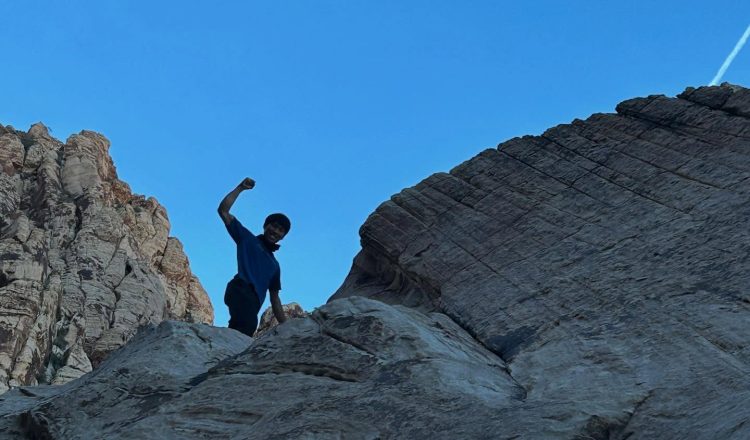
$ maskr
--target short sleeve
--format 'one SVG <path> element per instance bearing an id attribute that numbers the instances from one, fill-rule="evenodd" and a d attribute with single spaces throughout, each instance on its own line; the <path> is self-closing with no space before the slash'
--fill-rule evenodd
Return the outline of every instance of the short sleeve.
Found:
<path id="1" fill-rule="evenodd" d="M 250 234 L 250 231 L 243 226 L 235 217 L 226 226 L 227 230 L 234 241 L 238 244 L 248 235 Z"/>
<path id="2" fill-rule="evenodd" d="M 272 278 L 269 285 L 269 290 L 273 291 L 277 291 L 281 290 L 280 273 L 280 269 L 278 269 Z"/>

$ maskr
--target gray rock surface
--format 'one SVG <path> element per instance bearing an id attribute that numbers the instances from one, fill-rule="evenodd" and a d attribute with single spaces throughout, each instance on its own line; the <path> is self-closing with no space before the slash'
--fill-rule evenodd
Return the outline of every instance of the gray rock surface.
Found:
<path id="1" fill-rule="evenodd" d="M 362 246 L 348 277 L 328 302 L 305 317 L 292 319 L 251 340 L 232 330 L 180 323 L 182 329 L 203 328 L 199 351 L 232 339 L 231 349 L 209 354 L 172 355 L 174 335 L 159 339 L 149 328 L 91 373 L 61 387 L 23 388 L 0 396 L 0 432 L 11 438 L 78 439 L 90 438 L 345 439 L 429 438 L 434 439 L 750 439 L 750 276 L 747 271 L 750 242 L 750 91 L 734 86 L 691 88 L 676 98 L 653 96 L 621 102 L 615 114 L 599 114 L 548 130 L 542 136 L 513 139 L 399 193 L 377 208 L 361 228 Z M 188 371 L 149 376 L 147 358 L 159 365 L 196 355 Z M 119 375 L 120 361 L 129 371 Z"/>
<path id="2" fill-rule="evenodd" d="M 58 439 L 86 439 L 94 437 L 112 439 L 173 438 L 187 439 L 394 438 L 419 438 L 429 430 L 444 431 L 436 438 L 492 438 L 504 421 L 492 419 L 498 411 L 513 411 L 514 406 L 523 402 L 525 392 L 510 376 L 503 361 L 482 347 L 443 313 L 426 314 L 401 306 L 391 306 L 368 298 L 355 297 L 329 303 L 307 317 L 292 319 L 256 340 L 244 352 L 232 357 L 232 349 L 248 346 L 250 339 L 233 330 L 181 323 L 179 332 L 150 329 L 110 356 L 96 371 L 67 385 L 65 391 L 39 399 L 32 405 L 13 404 L 19 409 L 4 418 L 0 433 Z M 188 335 L 197 327 L 209 344 Z M 19 392 L 28 390 L 14 390 L 15 395 L 1 398 L 20 400 Z M 215 350 L 221 340 L 227 347 L 222 351 Z M 212 367 L 211 361 L 223 356 L 224 360 Z M 183 366 L 174 359 L 185 359 L 190 365 Z"/>
<path id="3" fill-rule="evenodd" d="M 598 114 L 547 130 L 542 136 L 517 138 L 487 150 L 446 173 L 434 174 L 415 187 L 406 189 L 378 207 L 361 228 L 362 248 L 347 279 L 332 299 L 361 295 L 447 314 L 507 363 L 514 379 L 529 393 L 524 401 L 535 406 L 525 419 L 543 408 L 558 407 L 554 420 L 565 421 L 582 412 L 589 414 L 588 423 L 568 423 L 565 438 L 750 438 L 750 324 L 750 91 L 726 85 L 687 90 L 677 98 L 658 96 L 628 100 L 617 106 L 617 114 Z M 502 435 L 524 435 L 509 418 Z"/>
<path id="4" fill-rule="evenodd" d="M 49 438 L 72 439 L 113 438 L 116 431 L 157 410 L 165 402 L 184 393 L 191 378 L 204 372 L 222 360 L 241 352 L 247 348 L 251 338 L 233 330 L 177 321 L 163 321 L 159 323 L 143 326 L 130 342 L 113 353 L 94 371 L 64 385 L 54 386 L 19 387 L 0 396 L 0 438 Z M 151 434 L 139 438 L 157 438 Z"/>
<path id="5" fill-rule="evenodd" d="M 0 394 L 12 386 L 42 383 L 60 384 L 85 374 L 133 335 L 139 325 L 170 319 L 209 323 L 213 322 L 213 308 L 199 281 L 191 272 L 180 242 L 168 235 L 170 227 L 166 212 L 155 199 L 132 194 L 127 184 L 119 180 L 108 152 L 109 141 L 97 133 L 85 131 L 71 137 L 63 144 L 50 136 L 43 124 L 35 124 L 27 133 L 0 125 L 0 301 Z"/>

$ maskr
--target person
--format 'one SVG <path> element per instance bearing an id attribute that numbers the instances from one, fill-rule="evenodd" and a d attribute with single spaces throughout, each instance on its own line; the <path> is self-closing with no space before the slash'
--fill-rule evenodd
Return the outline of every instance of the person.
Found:
<path id="1" fill-rule="evenodd" d="M 278 243 L 290 230 L 290 221 L 284 214 L 276 213 L 267 216 L 263 226 L 263 233 L 256 236 L 243 226 L 229 211 L 240 193 L 255 187 L 255 180 L 246 177 L 239 185 L 223 198 L 218 208 L 218 212 L 237 248 L 237 256 L 238 272 L 227 285 L 224 298 L 230 314 L 229 327 L 252 337 L 258 325 L 258 314 L 266 296 L 266 291 L 270 291 L 270 300 L 273 312 L 279 323 L 283 323 L 286 319 L 279 296 L 281 288 L 279 264 L 273 253 L 280 248 Z"/>

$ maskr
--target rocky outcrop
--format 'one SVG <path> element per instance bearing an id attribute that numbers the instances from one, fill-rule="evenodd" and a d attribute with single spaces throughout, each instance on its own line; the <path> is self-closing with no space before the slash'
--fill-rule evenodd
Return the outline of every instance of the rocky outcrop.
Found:
<path id="1" fill-rule="evenodd" d="M 214 320 L 212 306 L 198 279 L 193 276 L 179 240 L 169 236 L 169 223 L 166 212 L 155 199 L 132 194 L 127 184 L 117 178 L 116 170 L 108 153 L 109 141 L 97 133 L 85 131 L 71 137 L 63 144 L 53 138 L 42 124 L 35 124 L 27 133 L 0 126 L 0 324 L 0 393 L 13 386 L 47 383 L 60 384 L 89 372 L 112 351 L 126 342 L 140 325 L 171 319 L 210 323 Z"/>
<path id="2" fill-rule="evenodd" d="M 420 438 L 432 430 L 460 433 L 459 438 L 483 438 L 488 430 L 501 430 L 502 419 L 493 420 L 496 411 L 512 407 L 525 393 L 508 374 L 503 361 L 480 345 L 442 313 L 424 314 L 402 306 L 392 306 L 369 299 L 356 297 L 333 302 L 314 311 L 310 317 L 292 319 L 258 339 L 246 350 L 198 373 L 200 362 L 213 356 L 206 351 L 221 337 L 233 337 L 246 348 L 250 340 L 234 330 L 197 328 L 212 344 L 201 344 L 195 338 L 156 336 L 147 331 L 113 355 L 94 373 L 67 385 L 66 390 L 52 396 L 29 388 L 7 392 L 0 403 L 10 413 L 0 420 L 0 433 L 9 438 L 85 439 L 94 437 L 112 439 L 173 438 L 177 439 L 228 438 L 290 439 L 295 438 L 333 439 Z M 183 358 L 191 360 L 190 368 L 181 368 L 172 375 L 169 366 Z M 190 344 L 192 353 L 174 353 L 174 348 Z M 457 431 L 454 417 L 465 417 Z M 163 378 L 155 381 L 153 369 Z"/>
<path id="3" fill-rule="evenodd" d="M 617 105 L 617 114 L 599 114 L 550 129 L 540 136 L 517 138 L 485 151 L 446 173 L 438 173 L 390 198 L 371 215 L 361 229 L 362 248 L 347 279 L 332 299 L 363 295 L 390 303 L 443 312 L 503 360 L 527 395 L 517 405 L 529 408 L 520 418 L 527 419 L 552 410 L 538 422 L 564 438 L 750 438 L 748 395 L 750 388 L 750 270 L 750 90 L 728 85 L 687 90 L 676 98 L 657 96 L 629 100 Z M 528 437 L 515 417 L 498 416 L 508 421 L 497 438 Z"/>
<path id="4" fill-rule="evenodd" d="M 361 228 L 362 248 L 347 279 L 329 302 L 307 316 L 290 320 L 251 340 L 233 331 L 183 323 L 207 339 L 193 355 L 208 365 L 176 373 L 165 389 L 149 378 L 145 361 L 119 376 L 116 370 L 120 353 L 130 349 L 127 359 L 169 357 L 177 337 L 154 338 L 150 328 L 92 373 L 62 387 L 19 388 L 0 397 L 0 432 L 11 438 L 79 439 L 90 438 L 153 438 L 384 439 L 388 438 L 567 439 L 701 439 L 750 438 L 749 396 L 750 280 L 747 269 L 750 232 L 750 91 L 725 85 L 688 90 L 676 98 L 654 96 L 621 102 L 615 114 L 600 114 L 550 129 L 541 136 L 514 139 L 484 152 L 446 173 L 438 173 L 380 205 Z M 238 343 L 208 363 L 213 338 L 234 339 Z M 97 374 L 110 378 L 94 383 Z"/>
<path id="5" fill-rule="evenodd" d="M 181 395 L 190 387 L 189 381 L 216 365 L 220 360 L 229 358 L 246 349 L 251 339 L 237 331 L 205 325 L 163 320 L 159 325 L 151 324 L 141 327 L 137 335 L 126 345 L 112 354 L 91 373 L 63 385 L 14 388 L 0 397 L 0 439 L 23 438 L 63 438 L 67 439 L 116 438 L 117 429 L 128 428 L 127 438 L 160 438 L 151 432 L 137 437 L 129 427 L 135 419 L 157 412 L 161 405 Z M 70 418 L 67 422 L 57 418 L 64 413 Z M 210 409 L 206 407 L 204 415 L 210 415 Z M 216 403 L 221 404 L 224 400 L 219 398 Z M 199 407 L 201 402 L 193 402 Z"/>
<path id="6" fill-rule="evenodd" d="M 274 315 L 271 307 L 269 307 L 262 313 L 258 328 L 253 336 L 257 337 L 267 332 L 278 325 L 278 321 Z M 291 303 L 282 305 L 285 314 L 288 320 L 289 319 L 309 316 L 296 301 Z"/>

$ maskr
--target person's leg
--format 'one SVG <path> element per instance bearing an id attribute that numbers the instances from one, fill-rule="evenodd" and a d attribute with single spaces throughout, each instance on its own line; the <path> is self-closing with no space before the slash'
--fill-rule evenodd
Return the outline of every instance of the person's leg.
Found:
<path id="1" fill-rule="evenodd" d="M 257 329 L 258 325 L 258 314 L 260 309 L 259 300 L 252 285 L 250 285 L 247 291 L 247 305 L 246 303 L 247 311 L 247 316 L 248 318 L 246 322 L 247 323 L 243 333 L 253 335 Z"/>
<path id="2" fill-rule="evenodd" d="M 260 308 L 259 301 L 252 285 L 245 282 L 239 278 L 234 278 L 228 283 L 225 295 L 224 302 L 229 307 L 230 318 L 228 327 L 239 331 L 251 337 L 257 328 L 258 322 L 257 315 Z"/>

